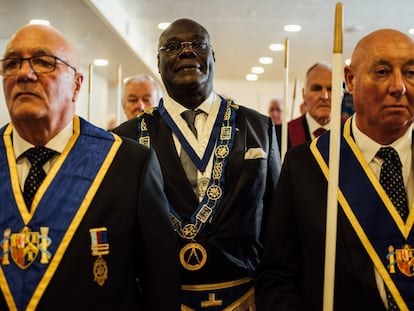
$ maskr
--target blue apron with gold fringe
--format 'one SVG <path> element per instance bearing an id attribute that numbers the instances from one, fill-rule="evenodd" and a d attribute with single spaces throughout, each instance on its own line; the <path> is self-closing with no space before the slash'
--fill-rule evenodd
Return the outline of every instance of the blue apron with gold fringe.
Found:
<path id="1" fill-rule="evenodd" d="M 3 237 L 0 250 L 0 283 L 1 289 L 10 310 L 18 310 L 35 309 L 55 272 L 71 240 L 84 216 L 121 143 L 120 138 L 92 125 L 80 118 L 74 117 L 74 134 L 68 144 L 51 169 L 35 196 L 31 212 L 26 208 L 18 180 L 16 165 L 11 139 L 12 125 L 10 124 L 0 130 L 2 138 L 0 142 L 0 204 L 0 233 Z"/>

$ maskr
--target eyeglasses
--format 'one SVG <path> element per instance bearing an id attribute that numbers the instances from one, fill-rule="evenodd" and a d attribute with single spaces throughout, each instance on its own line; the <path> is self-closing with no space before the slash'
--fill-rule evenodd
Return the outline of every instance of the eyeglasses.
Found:
<path id="1" fill-rule="evenodd" d="M 72 66 L 63 60 L 58 57 L 51 55 L 42 55 L 40 56 L 35 56 L 28 58 L 8 58 L 0 60 L 0 75 L 5 76 L 9 76 L 16 75 L 21 68 L 24 61 L 28 61 L 32 69 L 36 74 L 40 74 L 53 72 L 56 68 L 58 61 L 69 67 L 74 70 L 75 74 L 77 72 L 75 67 Z"/>
<path id="2" fill-rule="evenodd" d="M 194 51 L 198 53 L 203 53 L 208 52 L 211 46 L 209 43 L 204 40 L 200 39 L 197 40 L 185 42 L 170 42 L 166 44 L 166 45 L 159 48 L 159 52 L 164 52 L 168 55 L 175 55 L 179 53 L 184 49 L 185 45 L 188 45 Z"/>

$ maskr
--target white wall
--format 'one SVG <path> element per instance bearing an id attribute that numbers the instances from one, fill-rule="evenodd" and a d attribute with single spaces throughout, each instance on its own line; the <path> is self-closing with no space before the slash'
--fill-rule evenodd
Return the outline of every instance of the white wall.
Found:
<path id="1" fill-rule="evenodd" d="M 89 98 L 88 86 L 90 82 L 88 78 L 88 69 L 83 67 L 82 66 L 81 71 L 84 75 L 84 80 L 79 97 L 76 108 L 76 113 L 82 117 L 88 120 L 92 123 L 98 126 L 105 128 L 107 127 L 108 117 L 108 94 L 109 90 L 108 81 L 104 78 L 98 74 L 92 72 L 91 93 L 91 97 Z"/>
<path id="2" fill-rule="evenodd" d="M 244 81 L 216 80 L 214 89 L 220 94 L 234 99 L 237 104 L 249 107 L 258 111 L 268 116 L 268 106 L 272 98 L 277 97 L 283 98 L 284 94 L 284 85 L 283 81 L 269 82 L 252 81 L 254 82 Z M 292 114 L 293 89 L 288 89 L 287 112 L 288 120 L 299 115 L 298 106 L 302 101 L 301 88 L 298 86 L 296 90 L 296 103 Z M 293 81 L 288 84 L 293 86 Z"/>

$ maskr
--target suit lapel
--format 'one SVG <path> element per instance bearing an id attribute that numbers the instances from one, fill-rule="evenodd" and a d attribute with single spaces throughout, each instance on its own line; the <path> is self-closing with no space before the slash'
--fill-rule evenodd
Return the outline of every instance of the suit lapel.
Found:
<path id="1" fill-rule="evenodd" d="M 221 205 L 226 205 L 227 200 L 231 197 L 230 194 L 233 193 L 240 175 L 243 170 L 244 157 L 246 150 L 247 146 L 246 139 L 246 126 L 245 122 L 240 122 L 240 110 L 238 110 L 236 118 L 236 131 L 233 146 L 229 156 L 228 164 L 227 165 L 227 169 L 225 173 L 226 179 L 224 187 L 224 197 Z M 216 213 L 219 214 L 221 209 L 219 208 Z"/>
<path id="2" fill-rule="evenodd" d="M 177 211 L 186 219 L 190 217 L 197 205 L 198 201 L 194 193 L 182 167 L 172 136 L 171 130 L 166 123 L 161 117 L 154 118 L 154 123 L 152 126 L 151 143 L 157 154 L 163 173 L 166 192 L 171 205 Z"/>

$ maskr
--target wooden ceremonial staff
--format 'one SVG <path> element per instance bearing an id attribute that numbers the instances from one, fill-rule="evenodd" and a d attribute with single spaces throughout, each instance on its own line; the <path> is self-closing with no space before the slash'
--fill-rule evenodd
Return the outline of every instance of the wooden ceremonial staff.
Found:
<path id="1" fill-rule="evenodd" d="M 118 125 L 121 123 L 122 105 L 122 89 L 123 85 L 122 74 L 122 65 L 120 64 L 118 64 L 117 69 L 117 81 L 116 79 L 117 85 L 117 102 L 116 125 Z"/>
<path id="2" fill-rule="evenodd" d="M 337 214 L 338 202 L 337 198 L 339 174 L 339 162 L 340 140 L 342 89 L 343 66 L 342 45 L 343 14 L 342 9 L 342 3 L 337 2 L 335 10 L 334 44 L 333 48 L 332 77 L 332 88 L 331 97 L 332 101 L 331 108 L 330 144 L 329 149 L 329 165 L 327 207 L 326 232 L 325 260 L 323 310 L 328 311 L 333 310 L 334 300 L 335 264 L 337 227 Z"/>
<path id="3" fill-rule="evenodd" d="M 292 107 L 290 115 L 290 119 L 293 119 L 295 115 L 295 113 L 297 109 L 296 93 L 297 91 L 297 78 L 295 78 L 294 81 L 293 91 L 292 100 Z"/>
<path id="4" fill-rule="evenodd" d="M 282 124 L 281 137 L 281 162 L 283 162 L 285 154 L 286 154 L 287 150 L 287 136 L 288 138 L 287 131 L 288 131 L 287 126 L 287 108 L 288 94 L 289 72 L 289 67 L 288 69 L 289 61 L 289 41 L 286 37 L 285 42 L 284 65 L 284 84 L 283 107 Z"/>

